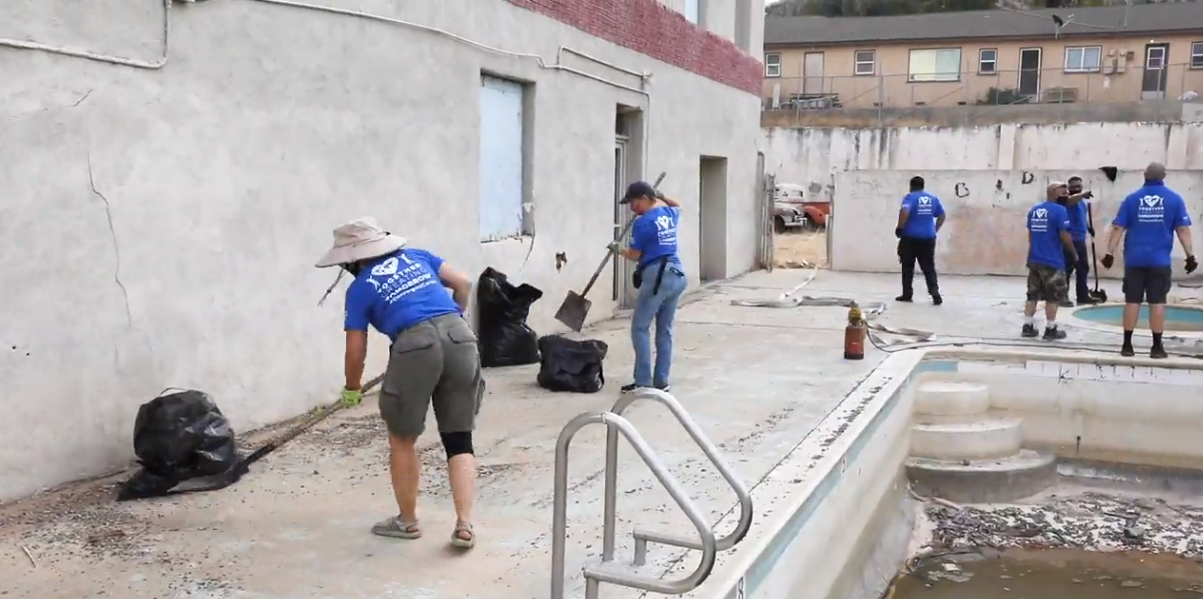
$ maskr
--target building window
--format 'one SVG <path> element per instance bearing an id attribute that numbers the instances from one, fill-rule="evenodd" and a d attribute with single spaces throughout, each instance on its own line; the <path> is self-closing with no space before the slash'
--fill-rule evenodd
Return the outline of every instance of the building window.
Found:
<path id="1" fill-rule="evenodd" d="M 1190 64 L 1192 69 L 1203 69 L 1203 42 L 1193 42 L 1191 46 L 1191 57 Z"/>
<path id="2" fill-rule="evenodd" d="M 854 52 L 854 75 L 873 75 L 875 72 L 875 51 L 871 50 L 863 50 Z"/>
<path id="3" fill-rule="evenodd" d="M 523 202 L 525 193 L 524 178 L 525 164 L 524 153 L 526 90 L 522 83 L 490 76 L 482 75 L 480 93 L 480 146 L 479 150 L 480 188 L 480 237 L 482 242 L 493 241 L 520 236 L 526 233 L 528 223 L 524 215 Z"/>
<path id="4" fill-rule="evenodd" d="M 1100 46 L 1089 46 L 1087 47 L 1068 47 L 1065 51 L 1065 61 L 1064 70 L 1067 72 L 1096 72 L 1101 70 L 1101 64 L 1102 50 Z"/>
<path id="5" fill-rule="evenodd" d="M 979 66 L 978 73 L 983 74 L 992 75 L 997 73 L 997 49 L 988 48 L 979 50 Z"/>
<path id="6" fill-rule="evenodd" d="M 908 81 L 919 82 L 959 81 L 960 76 L 960 68 L 961 48 L 946 48 L 944 49 L 931 49 L 911 50 L 909 57 Z"/>
<path id="7" fill-rule="evenodd" d="M 684 14 L 689 21 L 695 24 L 700 24 L 701 0 L 685 0 Z"/>
<path id="8" fill-rule="evenodd" d="M 781 55 L 778 53 L 765 54 L 765 78 L 775 78 L 781 76 Z"/>

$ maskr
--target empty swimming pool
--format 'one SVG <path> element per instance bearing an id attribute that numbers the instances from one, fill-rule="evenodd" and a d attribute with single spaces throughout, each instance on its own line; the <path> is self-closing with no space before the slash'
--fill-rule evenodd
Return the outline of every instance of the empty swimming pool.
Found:
<path id="1" fill-rule="evenodd" d="M 1166 310 L 1166 319 L 1165 330 L 1175 332 L 1203 332 L 1203 309 L 1186 306 L 1167 305 Z M 1122 327 L 1123 305 L 1121 304 L 1082 307 L 1073 312 L 1074 317 L 1089 323 Z M 1148 327 L 1148 306 L 1141 306 L 1137 328 L 1143 329 Z"/>

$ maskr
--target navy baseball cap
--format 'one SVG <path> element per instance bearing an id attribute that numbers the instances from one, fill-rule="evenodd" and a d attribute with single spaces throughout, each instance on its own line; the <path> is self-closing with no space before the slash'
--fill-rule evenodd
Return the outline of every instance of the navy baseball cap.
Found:
<path id="1" fill-rule="evenodd" d="M 653 187 L 645 181 L 637 181 L 629 184 L 623 197 L 620 201 L 620 204 L 627 204 L 640 197 L 656 198 L 656 193 Z"/>

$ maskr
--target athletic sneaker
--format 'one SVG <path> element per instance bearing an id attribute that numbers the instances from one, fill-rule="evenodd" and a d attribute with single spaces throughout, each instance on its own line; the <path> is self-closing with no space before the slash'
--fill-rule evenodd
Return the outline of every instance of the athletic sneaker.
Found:
<path id="1" fill-rule="evenodd" d="M 1121 347 L 1120 355 L 1124 357 L 1131 357 L 1135 356 L 1135 352 L 1133 346 L 1126 344 Z"/>
<path id="2" fill-rule="evenodd" d="M 932 295 L 933 305 L 939 306 L 942 305 L 943 301 L 942 296 L 938 294 Z"/>
<path id="3" fill-rule="evenodd" d="M 1155 359 L 1163 359 L 1168 358 L 1168 354 L 1162 345 L 1154 345 L 1150 351 L 1150 358 Z"/>
<path id="4" fill-rule="evenodd" d="M 1029 338 L 1036 338 L 1039 334 L 1034 324 L 1028 324 L 1024 323 L 1022 330 L 1022 337 Z"/>
<path id="5" fill-rule="evenodd" d="M 672 387 L 668 384 L 666 383 L 662 385 L 654 385 L 655 388 L 661 391 L 666 393 L 670 391 Z"/>
<path id="6" fill-rule="evenodd" d="M 900 302 L 913 302 L 913 297 L 908 295 L 900 295 L 895 298 L 895 301 Z"/>
<path id="7" fill-rule="evenodd" d="M 1068 336 L 1065 332 L 1055 327 L 1046 327 L 1042 339 L 1048 341 L 1065 339 Z"/>
<path id="8" fill-rule="evenodd" d="M 633 383 L 621 387 L 621 393 L 629 393 L 641 389 L 646 389 L 653 388 L 667 393 L 671 388 L 669 384 L 659 385 L 655 385 L 650 387 L 642 385 L 638 385 Z"/>
<path id="9" fill-rule="evenodd" d="M 1074 302 L 1068 299 L 1066 299 L 1058 303 L 1060 307 L 1071 308 L 1075 306 Z"/>

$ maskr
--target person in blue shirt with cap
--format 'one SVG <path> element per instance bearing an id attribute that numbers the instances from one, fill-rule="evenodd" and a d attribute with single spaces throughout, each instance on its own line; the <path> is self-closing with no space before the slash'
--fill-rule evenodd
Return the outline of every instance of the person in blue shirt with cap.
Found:
<path id="1" fill-rule="evenodd" d="M 1094 237 L 1095 233 L 1090 225 L 1088 201 L 1094 196 L 1091 191 L 1083 191 L 1082 177 L 1074 176 L 1068 179 L 1068 194 L 1063 205 L 1067 209 L 1070 225 L 1070 232 L 1077 259 L 1072 261 L 1070 254 L 1066 252 L 1067 268 L 1067 276 L 1075 279 L 1076 305 L 1091 305 L 1097 303 L 1091 297 L 1088 283 L 1089 263 L 1086 248 L 1087 235 Z M 1061 305 L 1065 307 L 1071 307 L 1075 305 L 1067 295 Z"/>
<path id="2" fill-rule="evenodd" d="M 1123 289 L 1125 304 L 1122 323 L 1124 334 L 1121 356 L 1135 356 L 1132 337 L 1139 318 L 1141 303 L 1149 303 L 1149 324 L 1153 339 L 1150 358 L 1161 359 L 1169 356 L 1161 343 L 1165 324 L 1165 305 L 1172 282 L 1171 256 L 1175 233 L 1186 253 L 1185 272 L 1194 273 L 1198 266 L 1193 250 L 1190 228 L 1192 222 L 1181 196 L 1165 185 L 1166 168 L 1155 161 L 1146 168 L 1144 185 L 1124 199 L 1116 214 L 1109 237 L 1107 253 L 1101 262 L 1108 270 L 1114 263 L 1114 254 L 1120 239 L 1124 239 L 1123 255 L 1124 263 Z"/>
<path id="3" fill-rule="evenodd" d="M 913 280 L 916 260 L 925 278 L 927 289 L 935 305 L 942 305 L 942 297 L 939 291 L 937 274 L 934 261 L 937 235 L 945 220 L 945 211 L 939 198 L 924 190 L 925 182 L 921 176 L 915 176 L 909 181 L 910 191 L 903 199 L 895 231 L 898 241 L 898 252 L 902 273 L 902 293 L 895 301 L 913 302 Z"/>
<path id="4" fill-rule="evenodd" d="M 1078 257 L 1070 230 L 1070 216 L 1065 206 L 1068 193 L 1066 183 L 1054 182 L 1047 187 L 1045 201 L 1032 208 L 1027 215 L 1027 223 L 1029 246 L 1027 261 L 1028 270 L 1026 300 L 1024 311 L 1025 322 L 1022 328 L 1022 336 L 1031 338 L 1038 335 L 1035 318 L 1038 302 L 1043 301 L 1045 305 L 1046 322 L 1043 339 L 1049 341 L 1064 339 L 1067 334 L 1058 328 L 1056 321 L 1058 309 L 1068 294 L 1067 261 L 1076 262 Z"/>
<path id="5" fill-rule="evenodd" d="M 624 250 L 618 240 L 608 246 L 615 253 L 636 263 L 633 282 L 638 292 L 631 325 L 631 333 L 635 356 L 634 382 L 621 388 L 624 393 L 649 387 L 668 392 L 673 346 L 673 323 L 678 305 L 688 283 L 678 253 L 678 228 L 680 217 L 680 204 L 658 192 L 646 182 L 638 181 L 629 185 L 620 203 L 629 206 L 635 216 L 629 247 Z M 656 327 L 654 369 L 652 357 L 652 343 L 649 330 L 654 319 Z"/>

